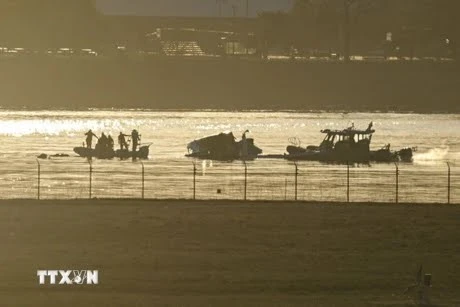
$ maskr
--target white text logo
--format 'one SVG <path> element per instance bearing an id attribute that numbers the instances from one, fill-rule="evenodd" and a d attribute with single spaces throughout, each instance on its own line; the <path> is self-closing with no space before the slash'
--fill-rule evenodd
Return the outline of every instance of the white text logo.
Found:
<path id="1" fill-rule="evenodd" d="M 53 284 L 66 285 L 98 285 L 98 277 L 99 275 L 97 270 L 42 270 L 38 270 L 37 273 L 40 285 L 48 284 L 55 285 Z"/>

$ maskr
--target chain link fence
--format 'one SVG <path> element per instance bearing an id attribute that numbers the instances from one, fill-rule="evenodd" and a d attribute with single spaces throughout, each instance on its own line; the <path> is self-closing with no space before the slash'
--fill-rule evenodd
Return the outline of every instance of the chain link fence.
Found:
<path id="1" fill-rule="evenodd" d="M 342 165 L 299 163 L 294 163 L 281 160 L 264 160 L 230 163 L 206 161 L 174 160 L 159 162 L 104 161 L 100 160 L 70 163 L 64 160 L 29 161 L 25 167 L 19 169 L 5 162 L 0 162 L 0 199 L 100 199 L 115 198 L 140 199 L 257 200 L 340 202 L 428 203 L 460 203 L 460 170 L 455 165 L 445 164 L 420 166 L 408 164 Z"/>

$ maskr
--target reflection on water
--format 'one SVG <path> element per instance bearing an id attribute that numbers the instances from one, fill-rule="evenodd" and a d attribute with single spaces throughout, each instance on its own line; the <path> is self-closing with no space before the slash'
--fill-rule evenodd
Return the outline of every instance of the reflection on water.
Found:
<path id="1" fill-rule="evenodd" d="M 340 113 L 283 113 L 261 112 L 161 112 L 126 111 L 92 111 L 84 112 L 62 111 L 19 112 L 0 111 L 0 137 L 3 145 L 2 152 L 5 158 L 17 159 L 34 157 L 40 153 L 64 153 L 73 154 L 72 148 L 81 145 L 84 140 L 84 134 L 89 128 L 98 133 L 105 132 L 116 136 L 121 131 L 128 133 L 133 129 L 139 130 L 142 135 L 143 143 L 154 143 L 152 158 L 157 159 L 181 158 L 186 150 L 186 144 L 197 138 L 224 131 L 233 131 L 238 138 L 247 128 L 266 154 L 284 154 L 289 137 L 298 137 L 304 146 L 311 144 L 319 144 L 323 137 L 319 131 L 324 128 L 341 129 L 354 123 L 357 128 L 366 128 L 369 122 L 373 120 L 376 131 L 373 141 L 373 147 L 377 148 L 390 142 L 395 150 L 405 146 L 417 146 L 420 154 L 426 154 L 433 150 L 430 155 L 437 160 L 456 160 L 460 151 L 460 115 L 379 114 L 367 113 L 344 114 Z M 426 160 L 427 156 L 423 156 L 422 160 Z"/>
<path id="2" fill-rule="evenodd" d="M 371 120 L 376 130 L 372 147 L 376 149 L 388 143 L 396 150 L 406 146 L 415 146 L 419 149 L 415 155 L 414 164 L 406 166 L 407 172 L 423 172 L 429 167 L 430 171 L 439 170 L 439 178 L 444 178 L 445 161 L 450 161 L 455 167 L 460 156 L 460 115 L 385 114 L 377 113 L 340 113 L 202 112 L 95 111 L 80 112 L 66 111 L 0 111 L 0 137 L 2 144 L 0 169 L 4 175 L 0 179 L 0 190 L 8 189 L 10 197 L 33 196 L 35 186 L 35 157 L 42 153 L 50 154 L 63 153 L 72 156 L 43 162 L 49 164 L 48 170 L 63 169 L 62 178 L 66 178 L 65 182 L 51 182 L 49 194 L 53 195 L 53 187 L 60 185 L 68 191 L 68 197 L 82 197 L 87 194 L 86 174 L 70 175 L 72 167 L 64 165 L 80 165 L 86 162 L 73 153 L 73 147 L 82 146 L 85 131 L 91 129 L 98 134 L 105 132 L 115 136 L 121 131 L 128 133 L 133 129 L 140 130 L 143 144 L 152 143 L 150 160 L 146 162 L 147 168 L 151 165 L 155 178 L 164 181 L 153 180 L 158 188 L 172 190 L 167 197 L 190 195 L 189 191 L 182 191 L 183 182 L 189 182 L 191 160 L 184 157 L 187 143 L 195 139 L 224 131 L 233 131 L 238 139 L 247 128 L 251 131 L 250 136 L 255 138 L 256 144 L 263 149 L 265 154 L 284 154 L 289 138 L 298 137 L 304 146 L 321 143 L 323 136 L 319 131 L 324 128 L 341 129 L 353 125 L 365 129 Z M 283 198 L 286 193 L 286 182 L 292 180 L 291 165 L 288 161 L 258 160 L 251 163 L 252 188 L 268 198 Z M 235 186 L 239 198 L 241 185 L 241 162 L 219 163 L 201 160 L 197 165 L 202 188 L 200 196 L 214 197 L 215 189 L 207 186 L 215 185 L 223 192 L 218 197 L 224 197 L 228 187 Z M 339 182 L 339 191 L 343 188 L 343 168 L 324 176 L 324 170 L 327 166 L 312 162 L 306 162 L 301 164 L 305 172 L 311 167 L 311 175 L 305 174 L 311 195 L 325 190 L 318 185 L 333 186 Z M 139 178 L 139 166 L 131 162 L 109 161 L 95 161 L 101 165 L 100 171 L 115 171 L 117 176 L 131 168 L 133 178 Z M 117 186 L 121 196 L 128 196 L 138 185 L 126 190 L 126 182 L 133 182 L 130 173 L 125 176 L 104 182 L 106 196 L 113 195 L 113 186 Z M 360 173 L 357 179 L 365 181 L 376 169 L 381 173 L 393 174 L 394 165 L 361 166 L 370 174 Z M 414 173 L 413 184 L 425 190 L 430 178 L 421 179 Z M 375 185 L 364 193 L 376 193 Z M 382 186 L 391 185 L 392 175 L 388 182 L 382 182 Z M 52 162 L 64 163 L 57 166 Z M 320 198 L 326 201 L 324 193 Z M 76 166 L 76 172 L 82 167 Z M 79 188 L 80 194 L 74 192 Z M 370 180 L 375 183 L 380 180 Z"/>

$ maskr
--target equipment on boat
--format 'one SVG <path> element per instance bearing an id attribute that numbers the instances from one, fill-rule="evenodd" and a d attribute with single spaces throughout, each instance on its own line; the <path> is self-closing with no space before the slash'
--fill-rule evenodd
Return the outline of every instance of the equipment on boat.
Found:
<path id="1" fill-rule="evenodd" d="M 366 130 L 356 130 L 353 126 L 343 130 L 335 130 L 325 129 L 320 132 L 326 134 L 325 138 L 319 146 L 309 146 L 305 148 L 299 146 L 300 142 L 298 139 L 291 139 L 296 143 L 287 147 L 288 154 L 284 157 L 289 160 L 303 160 L 333 162 L 368 162 L 372 161 L 377 162 L 411 162 L 415 148 L 405 148 L 398 151 L 391 151 L 389 144 L 376 151 L 370 151 L 370 145 L 374 132 L 372 121 Z"/>
<path id="2" fill-rule="evenodd" d="M 185 156 L 203 159 L 207 159 L 227 161 L 232 160 L 249 160 L 257 158 L 258 155 L 263 151 L 254 144 L 254 139 L 246 137 L 247 130 L 243 135 L 242 140 L 237 142 L 232 132 L 228 133 L 222 133 L 196 140 L 188 144 L 187 148 L 189 153 Z"/>

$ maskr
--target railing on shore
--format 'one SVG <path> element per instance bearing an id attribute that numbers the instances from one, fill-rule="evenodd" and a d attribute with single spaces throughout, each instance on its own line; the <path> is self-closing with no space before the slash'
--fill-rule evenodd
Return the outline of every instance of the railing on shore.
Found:
<path id="1" fill-rule="evenodd" d="M 390 164 L 362 165 L 353 164 L 341 165 L 316 164 L 300 162 L 296 163 L 276 160 L 223 163 L 218 162 L 181 160 L 160 162 L 150 161 L 143 162 L 119 161 L 70 162 L 62 160 L 29 161 L 26 168 L 16 169 L 5 162 L 1 164 L 0 190 L 2 199 L 87 199 L 100 198 L 171 199 L 187 199 L 206 200 L 211 199 L 313 201 L 352 202 L 419 203 L 440 203 L 451 204 L 460 203 L 460 172 L 456 166 L 449 163 L 433 165 Z"/>

